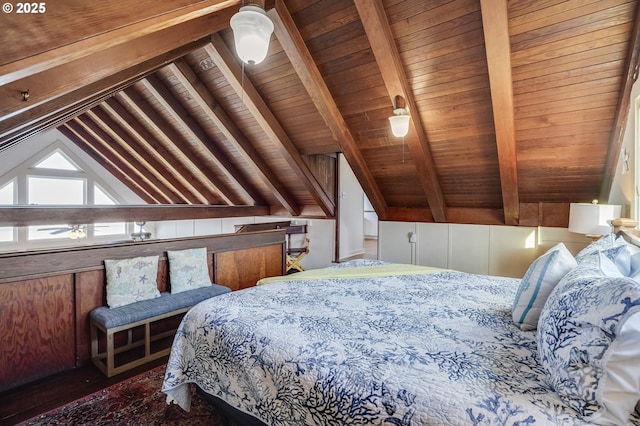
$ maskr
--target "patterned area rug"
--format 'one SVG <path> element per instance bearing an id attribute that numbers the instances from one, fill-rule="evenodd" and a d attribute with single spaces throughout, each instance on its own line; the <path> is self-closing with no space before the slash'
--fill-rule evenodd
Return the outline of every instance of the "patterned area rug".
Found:
<path id="1" fill-rule="evenodd" d="M 19 426 L 48 425 L 192 425 L 226 426 L 230 424 L 223 418 L 206 402 L 194 392 L 190 411 L 186 412 L 174 404 L 166 405 L 166 395 L 160 391 L 166 367 L 163 365 L 92 394 L 24 422 Z"/>

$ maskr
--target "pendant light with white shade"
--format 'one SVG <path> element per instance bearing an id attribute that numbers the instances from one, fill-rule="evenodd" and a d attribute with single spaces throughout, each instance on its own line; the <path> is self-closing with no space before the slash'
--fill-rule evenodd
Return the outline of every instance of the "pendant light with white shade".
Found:
<path id="1" fill-rule="evenodd" d="M 261 7 L 253 5 L 243 6 L 230 20 L 230 25 L 233 31 L 236 50 L 237 54 L 244 63 L 252 65 L 261 63 L 266 57 L 269 45 L 271 35 L 274 29 L 274 25 Z"/>
<path id="2" fill-rule="evenodd" d="M 394 98 L 394 105 L 393 116 L 389 117 L 392 133 L 397 137 L 405 137 L 408 133 L 409 129 L 410 117 L 407 110 L 404 106 L 404 99 L 399 95 Z"/>

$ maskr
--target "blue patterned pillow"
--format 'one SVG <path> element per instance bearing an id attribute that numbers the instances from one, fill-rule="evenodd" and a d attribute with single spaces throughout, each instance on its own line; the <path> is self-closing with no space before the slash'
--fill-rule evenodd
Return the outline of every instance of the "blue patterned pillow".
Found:
<path id="1" fill-rule="evenodd" d="M 578 252 L 575 257 L 576 260 L 579 264 L 586 257 L 593 253 L 608 249 L 626 245 L 629 244 L 621 237 L 617 237 L 616 234 L 610 233 L 611 234 L 604 235 L 594 242 L 590 244 Z"/>
<path id="2" fill-rule="evenodd" d="M 617 270 L 621 275 L 626 277 L 631 276 L 631 254 L 630 245 L 627 244 L 600 251 L 601 256 L 604 256 L 612 262 L 615 266 Z"/>
<path id="3" fill-rule="evenodd" d="M 106 288 L 107 303 L 110 308 L 113 308 L 133 303 L 139 301 L 160 297 L 160 293 L 157 287 L 158 256 L 148 256 L 125 259 L 111 260 L 105 260 L 106 279 L 107 283 Z"/>
<path id="4" fill-rule="evenodd" d="M 640 284 L 627 277 L 607 277 L 598 266 L 605 257 L 596 252 L 584 257 L 584 262 L 566 275 L 551 293 L 542 311 L 538 325 L 537 342 L 541 362 L 547 373 L 547 381 L 565 403 L 577 411 L 583 419 L 598 424 L 612 425 L 628 423 L 628 418 L 640 398 L 640 316 Z"/>
<path id="5" fill-rule="evenodd" d="M 640 280 L 640 248 L 632 244 L 628 244 L 628 248 L 630 260 L 630 267 L 629 276 L 637 280 Z"/>
<path id="6" fill-rule="evenodd" d="M 211 285 L 211 281 L 207 261 L 207 248 L 195 248 L 186 250 L 170 251 L 166 252 L 169 260 L 169 266 L 171 293 L 176 293 L 197 288 Z"/>
<path id="7" fill-rule="evenodd" d="M 562 278 L 577 265 L 576 260 L 563 243 L 560 243 L 550 249 L 531 264 L 523 278 L 518 289 L 513 303 L 512 316 L 514 323 L 523 330 L 536 330 L 540 313 L 550 293 Z"/>

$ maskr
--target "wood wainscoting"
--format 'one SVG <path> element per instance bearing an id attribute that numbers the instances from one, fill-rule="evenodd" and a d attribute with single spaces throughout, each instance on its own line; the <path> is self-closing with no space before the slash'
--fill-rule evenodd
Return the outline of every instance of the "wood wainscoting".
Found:
<path id="1" fill-rule="evenodd" d="M 211 279 L 215 282 L 235 290 L 252 286 L 261 278 L 285 274 L 285 230 L 270 230 L 258 232 L 148 241 L 118 243 L 53 250 L 1 254 L 0 262 L 0 392 L 58 372 L 72 369 L 87 364 L 90 358 L 89 312 L 96 307 L 106 305 L 104 260 L 159 255 L 158 284 L 159 291 L 166 291 L 170 286 L 166 251 L 200 247 L 207 247 Z"/>

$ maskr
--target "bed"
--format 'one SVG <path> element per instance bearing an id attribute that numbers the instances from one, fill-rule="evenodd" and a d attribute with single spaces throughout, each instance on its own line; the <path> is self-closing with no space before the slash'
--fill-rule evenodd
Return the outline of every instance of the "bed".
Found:
<path id="1" fill-rule="evenodd" d="M 522 279 L 486 276 L 418 266 L 363 260 L 343 263 L 333 267 L 265 280 L 260 286 L 223 295 L 196 305 L 184 318 L 173 344 L 163 385 L 167 400 L 189 410 L 192 383 L 206 395 L 250 419 L 270 425 L 583 425 L 600 415 L 571 406 L 548 384 L 548 367 L 538 358 L 538 330 L 523 330 L 514 323 L 514 300 L 522 291 Z M 639 425 L 640 420 L 634 412 L 623 423 Z"/>

